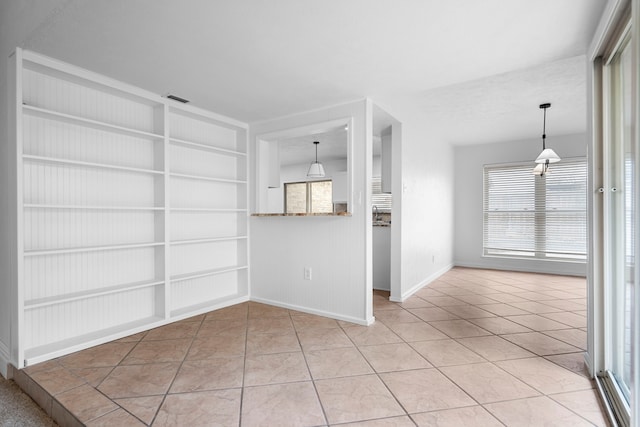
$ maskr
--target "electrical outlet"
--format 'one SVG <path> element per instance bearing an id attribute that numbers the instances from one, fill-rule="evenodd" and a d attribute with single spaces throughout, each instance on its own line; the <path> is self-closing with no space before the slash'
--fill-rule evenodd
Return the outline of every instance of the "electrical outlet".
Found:
<path id="1" fill-rule="evenodd" d="M 312 280 L 312 271 L 311 267 L 305 267 L 304 270 L 304 279 L 307 280 Z"/>

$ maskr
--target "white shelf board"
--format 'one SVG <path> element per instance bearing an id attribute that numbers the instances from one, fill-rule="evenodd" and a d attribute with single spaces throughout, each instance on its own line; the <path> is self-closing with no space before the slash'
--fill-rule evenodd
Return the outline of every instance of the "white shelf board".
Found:
<path id="1" fill-rule="evenodd" d="M 100 168 L 125 171 L 129 172 L 160 175 L 164 175 L 164 171 L 148 169 L 136 168 L 131 167 L 100 163 L 89 162 L 52 157 L 24 154 L 23 159 L 25 160 L 50 163 L 66 164 L 74 166 L 85 167 Z"/>
<path id="2" fill-rule="evenodd" d="M 219 242 L 225 241 L 242 240 L 247 239 L 247 236 L 231 236 L 227 237 L 207 238 L 194 239 L 178 240 L 169 242 L 173 245 L 177 245 L 196 244 L 200 243 Z"/>
<path id="3" fill-rule="evenodd" d="M 125 244 L 115 245 L 106 245 L 86 247 L 65 248 L 34 250 L 25 250 L 24 253 L 25 257 L 30 256 L 36 256 L 62 254 L 100 251 L 130 249 L 150 247 L 163 246 L 165 243 L 157 242 L 152 242 L 148 243 Z"/>
<path id="4" fill-rule="evenodd" d="M 246 157 L 246 153 L 229 149 L 221 148 L 206 144 L 183 140 L 174 138 L 169 138 L 170 143 L 188 148 L 210 151 L 225 155 L 242 157 Z"/>
<path id="5" fill-rule="evenodd" d="M 218 182 L 224 183 L 237 184 L 246 184 L 246 181 L 240 180 L 236 180 L 220 178 L 209 177 L 198 175 L 194 175 L 179 173 L 172 172 L 169 176 L 176 178 L 180 178 L 198 180 Z"/>
<path id="6" fill-rule="evenodd" d="M 140 138 L 151 139 L 158 141 L 163 141 L 164 137 L 161 135 L 135 129 L 128 128 L 95 120 L 58 112 L 39 107 L 24 104 L 22 108 L 24 112 L 32 116 L 55 120 L 68 123 L 92 128 L 100 130 L 112 132 Z"/>
<path id="7" fill-rule="evenodd" d="M 75 205 L 68 205 L 46 204 L 38 204 L 24 203 L 24 208 L 36 209 L 40 209 L 81 210 L 112 210 L 135 211 L 164 211 L 164 207 L 148 207 L 142 206 L 138 207 L 134 206 L 109 206 Z"/>
<path id="8" fill-rule="evenodd" d="M 246 269 L 249 267 L 246 265 L 239 265 L 237 266 L 233 266 L 214 269 L 204 270 L 194 272 L 171 276 L 170 281 L 173 282 L 178 282 L 188 280 L 215 275 Z"/>
<path id="9" fill-rule="evenodd" d="M 236 212 L 240 213 L 249 211 L 246 209 L 224 208 L 199 208 L 177 207 L 170 207 L 169 210 L 179 212 L 208 212 L 217 213 L 215 212 L 224 213 L 231 213 Z"/>
<path id="10" fill-rule="evenodd" d="M 29 50 L 23 50 L 23 67 L 30 70 L 93 89 L 127 99 L 153 107 L 160 106 L 165 103 L 159 95 L 94 72 L 58 60 Z"/>
<path id="11" fill-rule="evenodd" d="M 247 301 L 248 298 L 243 297 L 236 293 L 236 294 L 229 295 L 218 299 L 206 301 L 201 303 L 173 310 L 169 313 L 171 318 L 184 318 L 208 312 L 227 306 Z"/>
<path id="12" fill-rule="evenodd" d="M 159 316 L 152 316 L 109 328 L 99 330 L 86 334 L 52 343 L 25 349 L 25 366 L 28 366 L 58 357 L 96 345 L 111 341 L 135 333 L 139 330 L 145 330 L 163 323 L 164 318 Z"/>
<path id="13" fill-rule="evenodd" d="M 24 305 L 26 310 L 33 309 L 84 299 L 105 295 L 155 286 L 164 284 L 164 281 L 154 280 L 112 286 L 94 290 L 81 291 L 72 293 L 30 300 L 25 301 Z"/>
<path id="14" fill-rule="evenodd" d="M 226 116 L 209 111 L 187 104 L 182 104 L 172 103 L 168 105 L 168 108 L 169 115 L 177 115 L 185 117 L 198 121 L 202 121 L 220 126 L 236 128 L 243 130 L 248 130 L 248 124 Z"/>

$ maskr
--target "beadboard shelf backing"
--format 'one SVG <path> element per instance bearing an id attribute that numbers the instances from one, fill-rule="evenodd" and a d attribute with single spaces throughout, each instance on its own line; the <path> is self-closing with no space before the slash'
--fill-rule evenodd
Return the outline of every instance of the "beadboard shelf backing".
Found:
<path id="1" fill-rule="evenodd" d="M 11 135 L 14 143 L 11 149 L 16 162 L 12 185 L 15 189 L 15 222 L 17 240 L 13 245 L 17 262 L 11 295 L 16 308 L 11 317 L 11 363 L 19 368 L 193 315 L 248 299 L 249 281 L 247 198 L 247 124 L 189 106 L 180 106 L 159 96 L 91 72 L 18 48 L 12 58 L 14 85 Z"/>

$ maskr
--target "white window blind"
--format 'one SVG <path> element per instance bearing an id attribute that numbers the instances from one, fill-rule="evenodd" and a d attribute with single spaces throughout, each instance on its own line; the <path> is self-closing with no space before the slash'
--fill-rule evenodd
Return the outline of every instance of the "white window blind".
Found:
<path id="1" fill-rule="evenodd" d="M 324 180 L 322 181 L 315 181 L 291 183 L 284 183 L 285 201 L 285 213 L 333 213 L 332 190 L 332 180 Z"/>
<path id="2" fill-rule="evenodd" d="M 392 208 L 392 194 L 388 193 L 382 193 L 381 181 L 381 177 L 372 177 L 372 206 L 376 206 L 380 212 L 391 212 Z"/>
<path id="3" fill-rule="evenodd" d="M 587 226 L 586 209 L 586 159 L 570 159 L 550 166 L 551 172 L 543 177 L 532 175 L 533 166 L 529 163 L 512 165 L 484 166 L 484 255 L 509 256 L 534 258 L 586 260 L 586 230 Z"/>

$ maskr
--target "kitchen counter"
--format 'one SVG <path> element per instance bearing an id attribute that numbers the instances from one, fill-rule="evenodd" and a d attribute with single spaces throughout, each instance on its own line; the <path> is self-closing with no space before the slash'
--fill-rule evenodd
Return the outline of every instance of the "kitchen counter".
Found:
<path id="1" fill-rule="evenodd" d="M 389 221 L 373 221 L 372 225 L 375 227 L 389 227 L 391 226 L 391 222 Z"/>
<path id="2" fill-rule="evenodd" d="M 340 212 L 336 213 L 254 213 L 250 216 L 259 217 L 298 217 L 325 216 L 323 217 L 330 216 L 346 216 L 350 217 L 352 213 L 346 212 Z"/>

